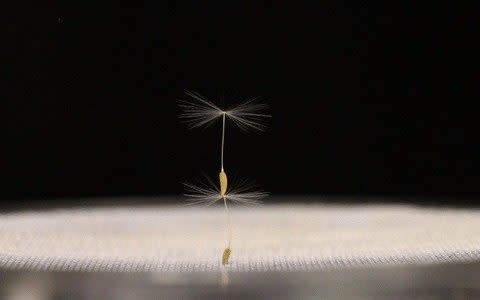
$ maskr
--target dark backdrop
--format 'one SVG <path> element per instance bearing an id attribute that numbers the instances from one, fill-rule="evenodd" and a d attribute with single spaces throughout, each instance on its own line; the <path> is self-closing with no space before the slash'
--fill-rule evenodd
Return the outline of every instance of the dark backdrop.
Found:
<path id="1" fill-rule="evenodd" d="M 479 55 L 474 48 L 476 21 L 475 10 L 470 7 L 427 5 L 372 6 L 364 2 L 352 5 L 338 1 L 334 5 L 288 6 L 283 3 L 220 7 L 206 4 L 193 6 L 140 5 L 136 4 L 120 5 L 74 6 L 68 3 L 52 6 L 23 7 L 8 18 L 8 25 L 3 28 L 2 46 L 6 51 L 2 81 L 7 93 L 2 100 L 3 122 L 0 193 L 3 200 L 38 199 L 87 196 L 181 194 L 181 181 L 194 180 L 204 172 L 214 177 L 218 168 L 219 126 L 203 130 L 187 130 L 178 120 L 177 100 L 184 97 L 184 90 L 195 90 L 214 100 L 229 104 L 230 100 L 261 96 L 270 106 L 271 119 L 267 133 L 243 133 L 232 127 L 227 128 L 225 163 L 230 173 L 254 179 L 258 184 L 274 194 L 380 195 L 453 197 L 470 196 L 473 203 L 478 192 L 479 144 L 476 131 L 478 94 L 474 60 Z"/>

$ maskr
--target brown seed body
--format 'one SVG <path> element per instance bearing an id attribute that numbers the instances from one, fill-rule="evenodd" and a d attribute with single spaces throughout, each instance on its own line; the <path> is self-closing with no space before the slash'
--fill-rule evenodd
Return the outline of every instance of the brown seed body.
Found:
<path id="1" fill-rule="evenodd" d="M 225 248 L 225 249 L 222 256 L 222 265 L 225 265 L 229 263 L 229 258 L 231 253 L 231 249 L 229 248 Z"/>
<path id="2" fill-rule="evenodd" d="M 227 176 L 223 169 L 219 174 L 220 188 L 220 194 L 223 198 L 224 197 L 227 191 L 228 183 Z"/>

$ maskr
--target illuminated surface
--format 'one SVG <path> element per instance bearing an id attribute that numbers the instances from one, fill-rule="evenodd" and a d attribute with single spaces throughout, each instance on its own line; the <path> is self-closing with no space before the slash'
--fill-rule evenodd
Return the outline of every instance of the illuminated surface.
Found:
<path id="1" fill-rule="evenodd" d="M 236 207 L 232 212 L 233 235 L 229 271 L 293 271 L 330 269 L 376 265 L 385 265 L 410 263 L 417 264 L 449 262 L 474 261 L 480 259 L 480 211 L 476 210 L 422 208 L 413 206 L 389 205 L 267 205 L 251 208 Z M 140 206 L 134 207 L 68 209 L 37 212 L 19 212 L 0 215 L 0 267 L 15 269 L 45 269 L 68 270 L 122 271 L 220 271 L 223 250 L 225 246 L 224 225 L 225 219 L 223 207 L 196 208 L 176 206 Z"/>

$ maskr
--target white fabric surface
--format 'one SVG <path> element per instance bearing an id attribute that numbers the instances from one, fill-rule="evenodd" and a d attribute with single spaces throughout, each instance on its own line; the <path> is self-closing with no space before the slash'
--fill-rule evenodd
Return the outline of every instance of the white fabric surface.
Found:
<path id="1" fill-rule="evenodd" d="M 413 263 L 418 264 L 480 260 L 480 210 L 436 209 L 397 205 L 296 205 L 292 204 L 249 208 L 232 207 L 233 238 L 231 259 L 228 269 L 232 271 L 271 271 L 304 270 Z M 221 257 L 225 244 L 225 215 L 222 207 L 199 208 L 168 206 L 143 207 L 88 208 L 0 214 L 0 267 L 18 269 L 37 269 L 107 271 L 216 271 L 221 269 Z"/>

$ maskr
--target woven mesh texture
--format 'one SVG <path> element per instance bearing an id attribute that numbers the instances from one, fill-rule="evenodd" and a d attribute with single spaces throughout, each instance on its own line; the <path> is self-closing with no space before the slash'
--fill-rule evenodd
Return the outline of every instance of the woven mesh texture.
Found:
<path id="1" fill-rule="evenodd" d="M 400 205 L 268 205 L 252 208 L 232 208 L 233 237 L 231 258 L 227 269 L 234 271 L 293 271 L 412 263 L 417 264 L 469 261 L 478 260 L 480 256 L 480 211 L 474 210 L 424 208 Z M 225 244 L 225 213 L 221 207 L 203 208 L 193 208 L 173 206 L 90 208 L 8 213 L 0 214 L 0 267 L 14 269 L 106 271 L 216 271 L 221 269 L 221 259 Z"/>

